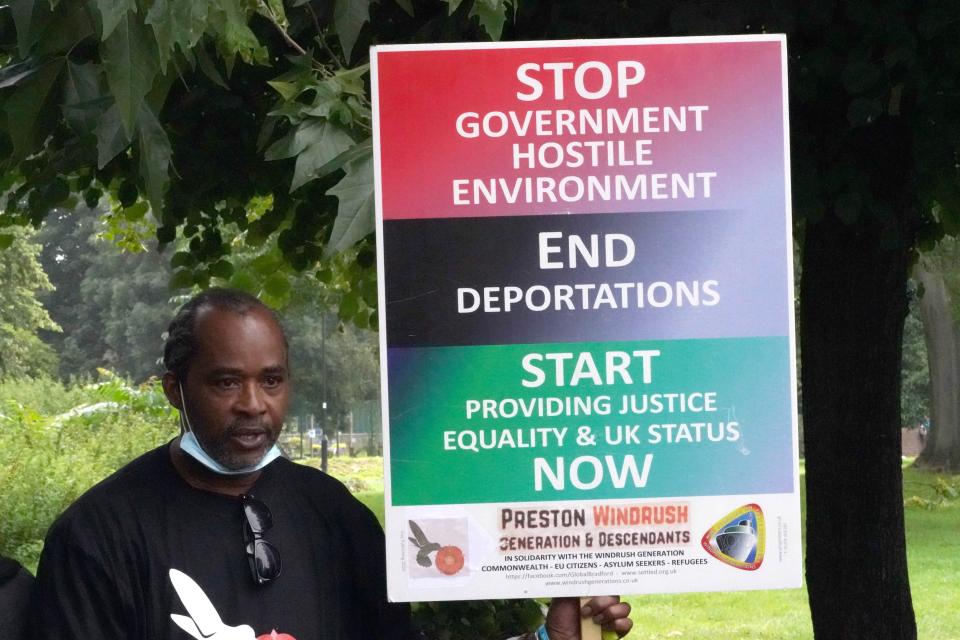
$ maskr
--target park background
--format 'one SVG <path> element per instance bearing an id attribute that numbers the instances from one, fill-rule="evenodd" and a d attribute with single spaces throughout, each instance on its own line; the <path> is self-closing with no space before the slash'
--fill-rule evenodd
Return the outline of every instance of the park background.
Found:
<path id="1" fill-rule="evenodd" d="M 632 598 L 637 638 L 708 638 L 960 638 L 960 506 L 960 352 L 957 348 L 960 292 L 960 180 L 957 167 L 960 142 L 960 7 L 948 1 L 680 2 L 417 0 L 14 0 L 0 7 L 0 292 L 0 550 L 34 569 L 47 526 L 81 492 L 134 456 L 175 436 L 176 420 L 155 383 L 163 332 L 176 306 L 193 292 L 216 284 L 244 288 L 283 311 L 290 337 L 297 398 L 283 443 L 291 456 L 313 465 L 325 431 L 337 453 L 329 468 L 382 518 L 382 480 L 375 440 L 356 437 L 377 423 L 376 303 L 367 46 L 378 43 L 785 32 L 788 40 L 795 227 L 807 585 L 804 590 Z M 419 606 L 417 616 L 439 639 L 502 637 L 534 622 L 537 607 L 502 602 Z M 921 457 L 903 459 L 901 447 L 929 417 L 931 425 Z"/>

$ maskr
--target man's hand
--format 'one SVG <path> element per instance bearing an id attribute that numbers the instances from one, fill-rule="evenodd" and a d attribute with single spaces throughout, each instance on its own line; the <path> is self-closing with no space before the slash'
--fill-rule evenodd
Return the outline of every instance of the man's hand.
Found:
<path id="1" fill-rule="evenodd" d="M 546 625 L 550 640 L 580 640 L 581 617 L 591 618 L 606 630 L 616 632 L 618 638 L 626 635 L 632 627 L 632 622 L 629 618 L 630 605 L 620 601 L 619 596 L 598 596 L 590 599 L 581 610 L 579 598 L 553 598 L 546 617 Z"/>

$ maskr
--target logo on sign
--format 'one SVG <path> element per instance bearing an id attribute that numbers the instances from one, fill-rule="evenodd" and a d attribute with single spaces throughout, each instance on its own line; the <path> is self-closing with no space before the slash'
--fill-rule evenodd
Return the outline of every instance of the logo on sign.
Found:
<path id="1" fill-rule="evenodd" d="M 715 523 L 704 535 L 701 540 L 702 546 L 710 555 L 724 563 L 740 569 L 751 571 L 760 567 L 764 556 L 766 530 L 763 512 L 758 504 L 747 504 L 732 511 Z"/>

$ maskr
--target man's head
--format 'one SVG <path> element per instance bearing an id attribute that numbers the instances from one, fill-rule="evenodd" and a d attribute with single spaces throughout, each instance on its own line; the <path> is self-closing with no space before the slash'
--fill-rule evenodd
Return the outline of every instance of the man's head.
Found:
<path id="1" fill-rule="evenodd" d="M 286 339 L 275 313 L 254 297 L 243 292 L 221 289 L 211 289 L 196 296 L 184 305 L 170 324 L 164 352 L 164 363 L 167 369 L 163 379 L 163 387 L 169 401 L 184 414 L 199 443 L 210 456 L 228 468 L 240 469 L 254 465 L 261 460 L 279 436 L 286 412 L 289 394 L 289 374 Z"/>

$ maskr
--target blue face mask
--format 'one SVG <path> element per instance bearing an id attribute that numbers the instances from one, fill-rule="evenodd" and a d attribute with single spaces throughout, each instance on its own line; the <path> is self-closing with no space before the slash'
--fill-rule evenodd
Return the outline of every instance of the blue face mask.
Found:
<path id="1" fill-rule="evenodd" d="M 181 424 L 184 430 L 180 440 L 180 447 L 182 451 L 194 459 L 206 468 L 215 473 L 222 475 L 245 475 L 261 470 L 282 454 L 275 443 L 256 464 L 238 469 L 232 469 L 223 465 L 212 457 L 203 449 L 192 430 L 186 408 L 185 396 L 182 387 L 179 383 L 182 408 L 180 412 Z"/>

